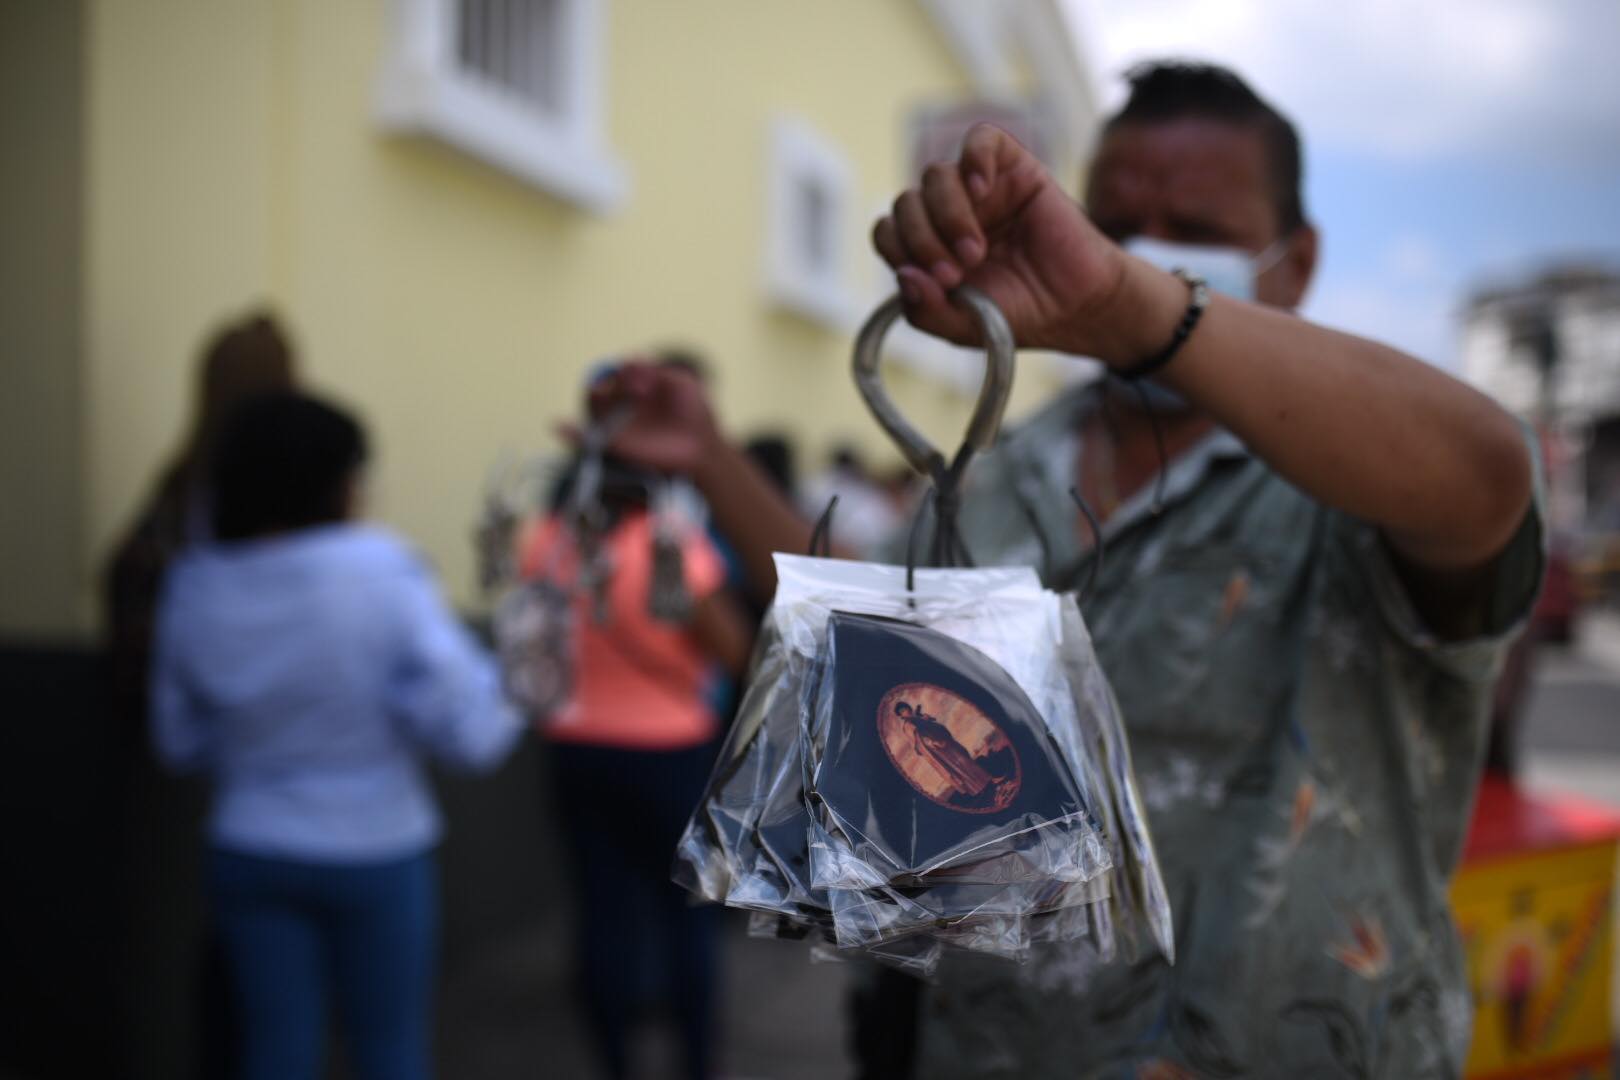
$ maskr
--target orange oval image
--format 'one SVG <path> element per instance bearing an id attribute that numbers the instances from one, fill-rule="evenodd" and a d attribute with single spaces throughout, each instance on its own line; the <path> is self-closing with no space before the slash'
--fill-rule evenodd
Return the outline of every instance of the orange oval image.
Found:
<path id="1" fill-rule="evenodd" d="M 880 740 L 891 763 L 916 791 L 938 805 L 964 813 L 988 814 L 1007 808 L 1019 792 L 1022 776 L 1017 750 L 1004 731 L 980 709 L 957 694 L 929 683 L 904 683 L 887 690 L 879 702 L 876 719 Z"/>

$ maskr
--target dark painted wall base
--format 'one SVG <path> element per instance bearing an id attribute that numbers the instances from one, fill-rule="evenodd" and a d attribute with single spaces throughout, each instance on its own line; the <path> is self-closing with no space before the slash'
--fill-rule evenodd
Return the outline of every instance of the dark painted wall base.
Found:
<path id="1" fill-rule="evenodd" d="M 218 976 L 207 974 L 206 921 L 200 893 L 200 828 L 207 798 L 201 783 L 168 777 L 152 763 L 143 733 L 119 730 L 105 703 L 101 662 L 93 649 L 83 646 L 0 644 L 0 871 L 4 916 L 0 921 L 0 1073 L 45 1080 L 74 1077 L 147 1077 L 180 1080 L 214 1074 L 203 1062 L 219 1053 L 206 1038 L 220 1026 L 204 1018 L 217 998 Z M 440 777 L 438 786 L 449 832 L 440 853 L 444 886 L 444 974 L 452 979 L 461 960 L 541 920 L 558 917 L 564 901 L 558 841 L 548 825 L 542 786 L 543 749 L 530 739 L 497 773 L 486 777 Z"/>

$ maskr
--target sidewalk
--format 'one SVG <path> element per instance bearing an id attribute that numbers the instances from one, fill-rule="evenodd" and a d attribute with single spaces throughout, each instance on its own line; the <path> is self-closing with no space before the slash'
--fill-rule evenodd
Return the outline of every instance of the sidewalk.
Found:
<path id="1" fill-rule="evenodd" d="M 1542 646 L 1538 654 L 1523 732 L 1524 781 L 1530 789 L 1572 792 L 1620 806 L 1620 613 L 1607 609 L 1588 608 L 1580 617 L 1573 642 L 1569 647 Z"/>
<path id="2" fill-rule="evenodd" d="M 449 979 L 440 1002 L 438 1052 L 440 1074 L 462 1080 L 508 1080 L 513 1077 L 540 1075 L 587 1079 L 597 1075 L 568 977 L 569 926 L 561 920 L 522 933 L 470 957 Z M 741 917 L 728 920 L 725 947 L 725 1014 L 720 1076 L 730 1080 L 825 1080 L 849 1075 L 843 1009 L 846 967 L 812 963 L 803 943 L 748 938 Z M 637 1076 L 655 1080 L 678 1077 L 675 1043 L 665 1025 L 647 1025 L 633 1050 Z"/>

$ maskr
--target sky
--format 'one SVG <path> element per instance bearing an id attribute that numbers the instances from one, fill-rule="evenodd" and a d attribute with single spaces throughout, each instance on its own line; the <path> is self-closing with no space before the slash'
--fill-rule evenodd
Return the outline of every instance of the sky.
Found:
<path id="1" fill-rule="evenodd" d="M 1171 56 L 1217 61 L 1235 69 L 1298 126 L 1305 144 L 1306 208 L 1323 233 L 1322 262 L 1304 313 L 1314 319 L 1388 342 L 1455 371 L 1459 316 L 1468 295 L 1481 286 L 1509 283 L 1558 260 L 1598 261 L 1620 269 L 1620 0 L 1163 0 L 1066 0 L 1085 51 L 1101 73 L 1108 107 L 1124 99 L 1123 69 L 1142 59 Z"/>

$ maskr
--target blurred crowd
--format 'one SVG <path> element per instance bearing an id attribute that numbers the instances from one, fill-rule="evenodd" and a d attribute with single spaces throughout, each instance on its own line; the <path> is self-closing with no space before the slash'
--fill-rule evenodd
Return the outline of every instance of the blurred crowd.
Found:
<path id="1" fill-rule="evenodd" d="M 197 961 L 193 1053 L 203 1075 L 278 1078 L 319 1074 L 335 1014 L 349 1066 L 359 1076 L 404 1080 L 428 1075 L 439 945 L 440 871 L 433 854 L 442 828 L 430 768 L 489 771 L 523 738 L 545 735 L 543 790 L 567 848 L 578 926 L 577 1001 L 607 1075 L 629 1076 L 633 1025 L 658 1002 L 674 1019 L 687 1076 L 714 1075 L 720 912 L 693 904 L 668 879 L 671 852 L 708 775 L 764 605 L 724 534 L 692 527 L 677 536 L 680 583 L 692 606 L 675 620 L 653 617 L 646 600 L 659 572 L 655 473 L 609 456 L 592 499 L 609 574 L 598 597 L 573 589 L 586 572 L 568 511 L 586 456 L 563 447 L 557 478 L 509 552 L 523 578 L 555 581 L 580 607 L 564 709 L 534 725 L 504 695 L 496 658 L 448 604 L 432 569 L 406 539 L 365 519 L 368 436 L 359 416 L 305 388 L 289 331 L 267 312 L 223 326 L 202 348 L 192 424 L 107 564 L 104 595 L 114 701 L 121 730 L 150 734 L 129 744 L 130 832 L 161 836 L 167 859 L 123 868 L 129 899 L 122 937 L 134 983 L 156 965 Z M 801 484 L 792 438 L 763 432 L 745 442 L 746 453 L 781 494 L 812 518 L 828 510 L 833 541 L 848 550 L 869 550 L 913 511 L 917 492 L 908 469 L 873 470 L 847 445 Z M 710 377 L 702 357 L 670 350 L 657 361 L 703 381 Z M 139 1024 L 141 988 L 130 985 L 123 1004 Z"/>

